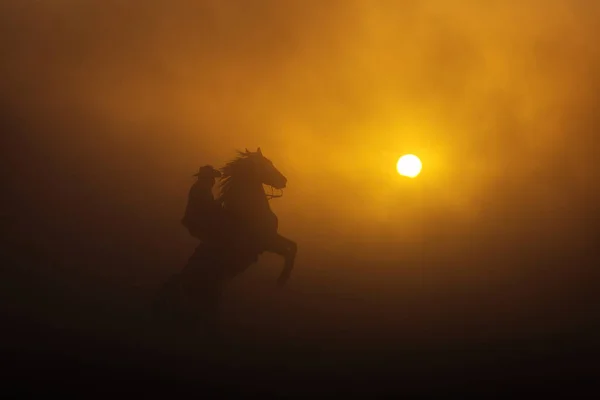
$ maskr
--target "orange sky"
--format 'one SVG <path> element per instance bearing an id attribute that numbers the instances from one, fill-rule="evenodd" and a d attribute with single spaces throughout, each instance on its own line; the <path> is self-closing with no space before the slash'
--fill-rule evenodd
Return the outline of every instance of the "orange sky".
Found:
<path id="1" fill-rule="evenodd" d="M 350 1 L 218 0 L 207 1 L 9 0 L 0 4 L 1 91 L 13 117 L 23 116 L 21 127 L 38 152 L 19 162 L 23 165 L 46 165 L 71 193 L 52 183 L 57 203 L 68 197 L 81 200 L 108 196 L 95 204 L 117 202 L 123 214 L 132 213 L 152 227 L 170 226 L 169 232 L 177 230 L 192 174 L 200 164 L 224 164 L 238 148 L 260 148 L 290 180 L 284 198 L 272 201 L 281 222 L 282 233 L 306 243 L 331 243 L 417 240 L 418 235 L 452 235 L 474 226 L 481 230 L 502 218 L 505 229 L 530 228 L 519 216 L 577 215 L 584 201 L 582 195 L 598 196 L 592 188 L 598 173 L 593 164 L 593 133 L 597 131 L 598 74 L 599 56 L 597 43 L 600 6 L 593 2 L 557 0 L 493 1 Z M 395 173 L 396 158 L 407 152 L 419 155 L 425 167 L 417 180 L 405 180 Z M 36 169 L 23 167 L 24 180 L 35 178 Z"/>

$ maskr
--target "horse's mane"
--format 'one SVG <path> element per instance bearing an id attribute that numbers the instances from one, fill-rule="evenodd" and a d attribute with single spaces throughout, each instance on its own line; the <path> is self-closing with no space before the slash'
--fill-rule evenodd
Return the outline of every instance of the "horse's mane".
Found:
<path id="1" fill-rule="evenodd" d="M 228 194 L 237 177 L 242 176 L 247 167 L 246 163 L 250 160 L 249 157 L 254 153 L 247 151 L 244 152 L 237 150 L 238 156 L 227 163 L 220 170 L 222 174 L 219 184 L 220 194 L 218 199 L 221 199 Z"/>

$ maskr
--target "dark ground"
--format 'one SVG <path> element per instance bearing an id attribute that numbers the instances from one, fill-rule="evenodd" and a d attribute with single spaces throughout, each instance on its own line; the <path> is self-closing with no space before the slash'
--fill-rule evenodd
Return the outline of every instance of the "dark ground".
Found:
<path id="1" fill-rule="evenodd" d="M 2 354 L 5 393 L 76 391 L 91 395 L 100 393 L 226 395 L 257 393 L 290 396 L 326 395 L 346 393 L 372 396 L 391 393 L 422 395 L 458 393 L 540 395 L 593 390 L 598 377 L 600 334 L 595 304 L 582 286 L 569 302 L 555 290 L 556 301 L 544 300 L 536 306 L 531 301 L 509 306 L 505 305 L 532 282 L 521 281 L 499 288 L 476 289 L 455 285 L 422 287 L 420 294 L 400 294 L 416 282 L 405 282 L 405 287 L 382 282 L 365 283 L 349 262 L 345 282 L 333 275 L 300 273 L 283 292 L 274 286 L 275 270 L 269 257 L 230 285 L 223 302 L 224 337 L 220 343 L 208 343 L 186 331 L 157 329 L 149 322 L 146 306 L 158 283 L 134 286 L 105 278 L 77 276 L 32 266 L 34 252 L 16 260 L 5 247 L 5 266 L 2 281 Z M 494 305 L 494 301 L 505 303 L 504 308 Z"/>
<path id="2" fill-rule="evenodd" d="M 271 346 L 270 350 L 278 354 L 251 354 L 252 346 L 239 344 L 237 354 L 228 359 L 200 355 L 198 349 L 188 349 L 185 355 L 173 351 L 169 354 L 155 349 L 147 349 L 57 328 L 53 329 L 30 322 L 11 320 L 11 332 L 14 336 L 2 346 L 10 345 L 3 358 L 7 367 L 4 373 L 6 388 L 17 393 L 47 393 L 51 390 L 74 391 L 90 394 L 110 393 L 187 394 L 205 395 L 210 394 L 229 395 L 254 393 L 293 396 L 342 393 L 368 395 L 402 393 L 427 395 L 457 393 L 501 394 L 588 393 L 598 376 L 590 350 L 590 338 L 569 336 L 511 342 L 470 345 L 461 349 L 439 348 L 388 349 L 387 353 L 380 350 L 379 357 L 336 355 L 318 351 L 318 344 L 314 343 L 313 351 L 303 352 Z M 269 351 L 269 347 L 262 347 L 263 351 Z"/>

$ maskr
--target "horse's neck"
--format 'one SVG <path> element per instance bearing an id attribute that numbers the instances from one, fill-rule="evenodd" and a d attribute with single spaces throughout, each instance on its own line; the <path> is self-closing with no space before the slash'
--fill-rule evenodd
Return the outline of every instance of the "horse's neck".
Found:
<path id="1" fill-rule="evenodd" d="M 230 190 L 223 203 L 225 208 L 239 215 L 246 215 L 251 217 L 255 216 L 257 217 L 266 213 L 271 213 L 270 205 L 261 184 L 256 185 L 246 186 L 235 186 L 230 188 Z"/>

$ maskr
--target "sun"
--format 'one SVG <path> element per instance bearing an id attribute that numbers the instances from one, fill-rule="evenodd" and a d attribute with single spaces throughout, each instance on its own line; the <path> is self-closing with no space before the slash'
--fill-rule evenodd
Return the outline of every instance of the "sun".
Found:
<path id="1" fill-rule="evenodd" d="M 396 167 L 397 171 L 400 175 L 412 178 L 416 177 L 420 173 L 422 168 L 422 164 L 420 160 L 417 156 L 411 154 L 407 154 L 399 158 Z"/>

